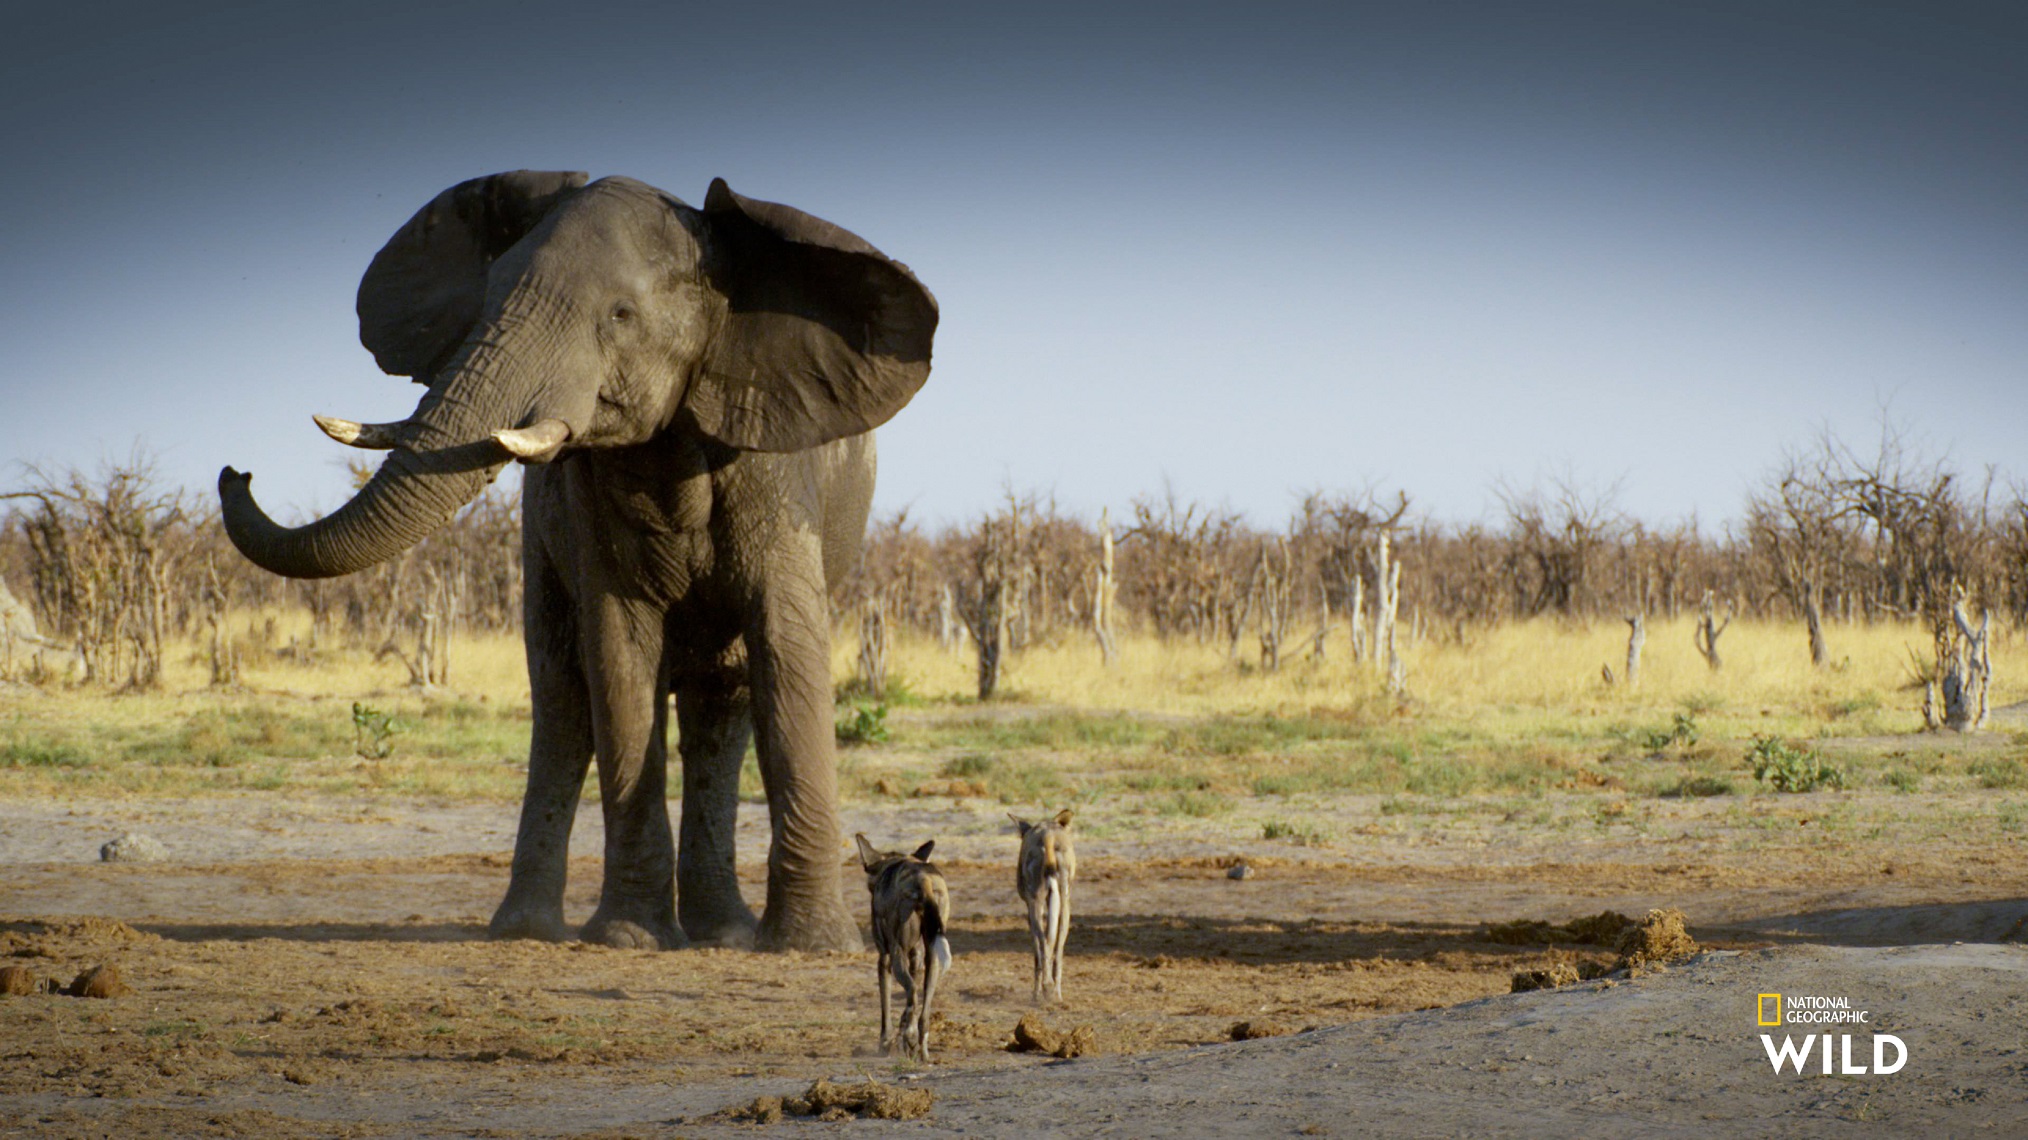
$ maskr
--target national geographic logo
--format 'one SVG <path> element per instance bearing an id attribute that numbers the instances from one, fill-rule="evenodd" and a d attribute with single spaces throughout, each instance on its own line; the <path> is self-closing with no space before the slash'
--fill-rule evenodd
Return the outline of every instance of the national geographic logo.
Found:
<path id="1" fill-rule="evenodd" d="M 1840 1066 L 1833 1070 L 1834 1034 L 1806 1034 L 1798 1044 L 1791 1035 L 1784 1035 L 1778 1046 L 1771 1034 L 1760 1034 L 1760 1039 L 1773 1070 L 1778 1074 L 1791 1065 L 1795 1073 L 1801 1075 L 1815 1052 L 1820 1058 L 1821 1074 L 1850 1076 L 1891 1075 L 1905 1066 L 1909 1055 L 1902 1039 L 1893 1034 L 1871 1033 L 1871 1068 L 1862 1062 L 1867 1060 L 1863 1049 L 1856 1065 L 1853 1055 L 1853 1034 L 1839 1034 L 1836 1050 Z M 1762 1028 L 1789 1025 L 1866 1025 L 1871 1023 L 1871 1010 L 1855 1009 L 1848 998 L 1840 996 L 1761 993 L 1756 998 L 1756 1024 Z M 1887 1055 L 1890 1049 L 1894 1055 L 1891 1062 Z"/>

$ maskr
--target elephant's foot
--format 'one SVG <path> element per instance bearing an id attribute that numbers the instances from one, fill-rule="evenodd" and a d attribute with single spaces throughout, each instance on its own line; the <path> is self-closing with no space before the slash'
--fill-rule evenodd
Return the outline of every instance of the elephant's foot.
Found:
<path id="1" fill-rule="evenodd" d="M 673 922 L 628 918 L 610 914 L 602 907 L 585 925 L 580 935 L 583 942 L 621 949 L 672 950 L 686 948 L 690 942 Z"/>
<path id="2" fill-rule="evenodd" d="M 796 950 L 801 951 L 842 951 L 856 953 L 863 949 L 858 927 L 839 900 L 826 906 L 798 910 L 792 907 L 770 907 L 761 919 L 755 934 L 755 948 L 766 951 Z"/>
<path id="3" fill-rule="evenodd" d="M 511 896 L 499 906 L 489 924 L 489 937 L 496 940 L 526 939 L 553 942 L 566 941 L 568 934 L 560 906 L 538 903 L 519 902 Z"/>
<path id="4" fill-rule="evenodd" d="M 683 932 L 693 945 L 708 945 L 742 949 L 754 948 L 759 921 L 735 890 L 729 897 L 721 895 L 712 897 L 709 902 L 686 902 L 679 898 L 678 915 Z"/>

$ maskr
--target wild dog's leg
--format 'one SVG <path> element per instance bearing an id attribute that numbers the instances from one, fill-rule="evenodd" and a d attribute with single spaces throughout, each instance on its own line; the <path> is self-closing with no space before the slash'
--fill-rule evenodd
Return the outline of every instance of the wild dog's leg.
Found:
<path id="1" fill-rule="evenodd" d="M 1066 876 L 1057 879 L 1058 905 L 1055 929 L 1052 933 L 1051 966 L 1051 983 L 1054 1001 L 1062 1001 L 1062 978 L 1065 949 L 1071 925 L 1071 882 Z"/>
<path id="2" fill-rule="evenodd" d="M 883 941 L 877 953 L 877 974 L 880 1009 L 880 1048 L 883 1055 L 891 1054 L 893 1041 L 891 1027 L 892 1019 L 891 1000 L 889 990 L 889 976 L 893 963 L 893 956 Z M 876 925 L 876 940 L 878 934 Z"/>
<path id="3" fill-rule="evenodd" d="M 735 838 L 740 770 L 751 733 L 747 696 L 742 683 L 736 678 L 716 676 L 680 684 L 677 695 L 678 747 L 681 758 L 683 790 L 677 852 L 677 917 L 690 940 L 750 948 L 758 921 L 741 896 L 735 868 Z"/>
<path id="4" fill-rule="evenodd" d="M 1047 956 L 1049 936 L 1045 925 L 1048 887 L 1046 879 L 1028 898 L 1028 919 L 1034 968 L 1033 977 L 1032 1002 L 1039 1005 L 1044 1003 L 1048 973 Z"/>
<path id="5" fill-rule="evenodd" d="M 917 984 L 920 968 L 916 960 L 921 946 L 904 945 L 896 954 L 894 974 L 903 989 L 904 1005 L 899 1029 L 904 1055 L 915 1056 L 918 1050 L 918 1029 L 920 992 Z"/>

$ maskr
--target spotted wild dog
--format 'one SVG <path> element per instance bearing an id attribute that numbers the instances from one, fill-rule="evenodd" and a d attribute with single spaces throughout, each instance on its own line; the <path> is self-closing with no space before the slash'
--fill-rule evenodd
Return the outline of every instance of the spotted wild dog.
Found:
<path id="1" fill-rule="evenodd" d="M 1034 823 L 1009 815 L 1018 828 L 1022 840 L 1017 862 L 1017 891 L 1027 907 L 1034 954 L 1034 1001 L 1040 1005 L 1046 998 L 1061 1002 L 1063 957 L 1071 922 L 1071 885 L 1077 869 L 1070 830 L 1073 811 L 1066 808 L 1049 821 Z"/>
<path id="2" fill-rule="evenodd" d="M 888 983 L 890 972 L 902 989 L 904 1001 L 900 1027 L 902 1053 L 928 1063 L 928 1031 L 931 1004 L 942 976 L 950 967 L 951 955 L 945 931 L 950 909 L 946 882 L 937 867 L 927 861 L 935 840 L 924 843 L 911 854 L 876 851 L 863 833 L 855 836 L 870 895 L 873 936 L 878 956 L 877 969 L 881 1017 L 880 1042 L 883 1053 L 892 1052 L 891 1011 Z"/>

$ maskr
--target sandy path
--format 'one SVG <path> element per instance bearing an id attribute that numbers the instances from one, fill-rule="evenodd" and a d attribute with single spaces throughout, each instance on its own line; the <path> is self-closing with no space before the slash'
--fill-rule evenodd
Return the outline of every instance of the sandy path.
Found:
<path id="1" fill-rule="evenodd" d="M 820 1126 L 860 1134 L 1031 1136 L 1039 1119 L 1070 1135 L 1690 1135 L 1831 1134 L 1874 1120 L 1888 1133 L 2000 1134 L 2028 1116 L 2027 966 L 2021 947 L 1913 945 L 2022 939 L 2028 928 L 2028 864 L 2010 842 L 1857 842 L 1750 849 L 1709 833 L 1666 841 L 1607 833 L 1517 833 L 1496 845 L 1460 826 L 1409 841 L 1383 836 L 1326 850 L 1296 848 L 1195 821 L 1088 841 L 1064 1018 L 1092 1021 L 1108 1057 L 1049 1064 L 998 1049 L 1026 1005 L 1026 954 L 1013 910 L 998 806 L 912 801 L 849 808 L 848 826 L 884 835 L 937 835 L 962 911 L 952 937 L 959 952 L 929 1122 Z M 512 807 L 253 797 L 0 804 L 0 951 L 58 981 L 97 961 L 118 961 L 139 992 L 105 1004 L 47 995 L 0 1000 L 0 1136 L 681 1136 L 719 1129 L 693 1119 L 765 1092 L 795 1091 L 815 1077 L 899 1076 L 891 1062 L 854 1056 L 870 1039 L 870 962 L 854 956 L 665 955 L 482 940 L 484 922 L 505 883 Z M 1702 941 L 1752 948 L 1618 984 L 1505 996 L 1508 974 L 1587 951 L 1493 944 L 1485 922 L 1681 906 Z M 1843 995 L 1909 1044 L 1909 1066 L 1891 1077 L 1772 1074 L 1752 1021 L 1755 994 L 1770 991 Z M 569 916 L 589 914 L 598 882 L 599 819 L 588 808 L 577 827 Z M 97 845 L 130 829 L 161 839 L 173 858 L 154 864 L 100 864 Z M 1238 1045 L 1212 1045 L 1232 1022 L 1262 1015 L 1319 1031 Z M 764 814 L 743 815 L 743 851 L 763 851 Z M 1258 868 L 1242 883 L 1223 874 L 1237 854 Z M 759 897 L 758 867 L 745 866 L 750 899 Z"/>

